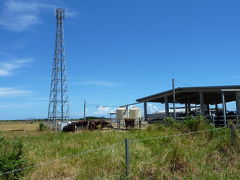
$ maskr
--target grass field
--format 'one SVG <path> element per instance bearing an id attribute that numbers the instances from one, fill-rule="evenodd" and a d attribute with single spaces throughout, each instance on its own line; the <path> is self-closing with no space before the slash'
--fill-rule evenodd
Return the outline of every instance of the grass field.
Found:
<path id="1" fill-rule="evenodd" d="M 11 121 L 9 122 L 0 122 L 0 131 L 36 131 L 38 128 L 39 124 L 37 123 L 33 123 L 29 124 L 31 123 L 16 121 L 18 122 Z"/>
<path id="2" fill-rule="evenodd" d="M 30 161 L 29 165 L 36 165 L 35 167 L 27 169 L 22 179 L 125 179 L 125 158 L 124 139 L 128 137 L 130 152 L 130 174 L 128 179 L 189 179 L 240 179 L 240 149 L 238 144 L 231 145 L 229 129 L 212 130 L 207 132 L 177 136 L 165 137 L 169 135 L 185 133 L 190 131 L 177 126 L 151 125 L 143 130 L 131 130 L 127 131 L 103 130 L 90 131 L 86 130 L 74 133 L 64 133 L 49 131 L 40 132 L 38 131 L 1 131 L 0 136 L 6 137 L 11 141 L 13 137 L 17 137 L 23 141 L 25 156 Z M 99 148 L 104 146 L 105 148 L 82 154 L 80 153 Z M 166 136 L 161 138 L 154 138 L 152 137 Z M 213 128 L 209 126 L 205 128 Z"/>

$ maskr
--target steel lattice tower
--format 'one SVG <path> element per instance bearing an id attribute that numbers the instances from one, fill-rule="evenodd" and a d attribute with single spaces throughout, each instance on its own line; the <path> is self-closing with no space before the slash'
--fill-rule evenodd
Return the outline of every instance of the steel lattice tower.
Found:
<path id="1" fill-rule="evenodd" d="M 57 8 L 55 14 L 57 20 L 56 31 L 55 49 L 52 69 L 52 73 L 50 89 L 50 94 L 48 112 L 48 120 L 56 125 L 57 120 L 58 121 L 64 121 L 69 120 L 69 104 L 68 100 L 67 81 L 66 69 L 65 60 L 64 39 L 63 26 L 63 20 L 65 17 L 65 10 L 60 8 Z"/>

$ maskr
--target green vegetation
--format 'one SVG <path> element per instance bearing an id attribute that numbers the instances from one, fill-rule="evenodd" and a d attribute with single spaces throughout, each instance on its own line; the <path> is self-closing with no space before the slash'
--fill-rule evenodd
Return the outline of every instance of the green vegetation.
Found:
<path id="1" fill-rule="evenodd" d="M 23 145 L 21 141 L 15 139 L 13 140 L 6 140 L 5 138 L 1 137 L 0 138 L 0 173 L 2 173 L 15 170 L 16 169 L 22 168 L 28 165 L 27 160 L 24 156 L 23 151 Z M 23 170 L 19 171 L 13 172 L 12 173 L 3 175 L 1 178 L 8 179 L 16 179 L 23 175 Z"/>
<path id="2" fill-rule="evenodd" d="M 39 123 L 39 131 L 43 131 L 47 129 L 46 125 L 43 123 Z"/>
<path id="3" fill-rule="evenodd" d="M 43 165 L 34 167 L 27 170 L 21 179 L 62 179 L 66 178 L 71 179 L 125 179 L 125 162 L 124 139 L 129 137 L 130 159 L 130 174 L 128 179 L 190 179 L 240 179 L 240 147 L 238 143 L 231 145 L 230 129 L 226 128 L 213 130 L 194 134 L 192 133 L 179 136 L 171 136 L 171 135 L 204 130 L 214 128 L 210 125 L 205 123 L 204 119 L 200 117 L 193 118 L 189 117 L 184 122 L 176 123 L 170 119 L 166 119 L 164 124 L 154 124 L 150 125 L 144 130 L 131 130 L 127 131 L 105 130 L 100 130 L 90 131 L 86 130 L 74 133 L 67 133 L 39 131 L 26 133 L 22 132 L 1 132 L 0 135 L 9 138 L 17 135 L 23 143 L 23 148 L 30 163 L 36 165 L 43 162 L 49 162 Z M 111 145 L 117 143 L 121 143 L 96 151 L 83 154 L 79 153 L 102 147 Z M 153 138 L 153 137 L 165 136 L 161 138 Z M 64 157 L 66 158 L 59 160 Z"/>

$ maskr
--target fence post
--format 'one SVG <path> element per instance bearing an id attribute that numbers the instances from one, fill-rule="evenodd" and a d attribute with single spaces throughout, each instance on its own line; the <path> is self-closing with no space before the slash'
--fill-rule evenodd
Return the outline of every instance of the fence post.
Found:
<path id="1" fill-rule="evenodd" d="M 128 177 L 129 173 L 129 145 L 127 137 L 125 140 L 125 155 L 126 169 L 126 177 Z"/>
<path id="2" fill-rule="evenodd" d="M 141 123 L 142 119 L 140 117 L 139 119 L 139 127 L 141 130 Z"/>
<path id="3" fill-rule="evenodd" d="M 231 124 L 230 126 L 231 136 L 231 141 L 232 145 L 235 145 L 236 141 L 236 129 L 234 125 L 235 124 Z"/>

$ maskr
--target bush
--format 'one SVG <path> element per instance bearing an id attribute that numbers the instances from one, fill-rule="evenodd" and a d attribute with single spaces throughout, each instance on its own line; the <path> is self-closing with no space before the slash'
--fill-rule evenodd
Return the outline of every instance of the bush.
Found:
<path id="1" fill-rule="evenodd" d="M 43 131 L 46 130 L 46 125 L 43 123 L 39 123 L 39 131 Z"/>
<path id="2" fill-rule="evenodd" d="M 6 140 L 2 137 L 0 137 L 0 173 L 3 173 L 11 171 L 25 167 L 28 163 L 26 159 L 24 158 L 23 149 L 23 144 L 21 141 L 17 140 L 11 140 L 11 142 Z M 8 174 L 2 175 L 4 179 L 17 179 L 21 176 L 23 175 L 23 170 L 19 170 L 21 171 L 16 171 Z M 1 180 L 1 175 L 0 178 Z"/>
<path id="3" fill-rule="evenodd" d="M 175 125 L 176 121 L 171 117 L 166 117 L 164 120 L 164 122 L 165 126 L 169 127 L 173 127 Z"/>
<path id="4" fill-rule="evenodd" d="M 199 116 L 195 117 L 186 117 L 185 121 L 184 122 L 184 123 L 189 131 L 193 132 L 207 129 L 208 125 L 206 122 L 206 118 L 202 116 Z"/>
<path id="5" fill-rule="evenodd" d="M 147 126 L 146 130 L 149 131 L 154 131 L 155 130 L 160 131 L 164 129 L 165 128 L 163 124 L 159 123 L 154 123 L 156 124 L 151 124 Z"/>

